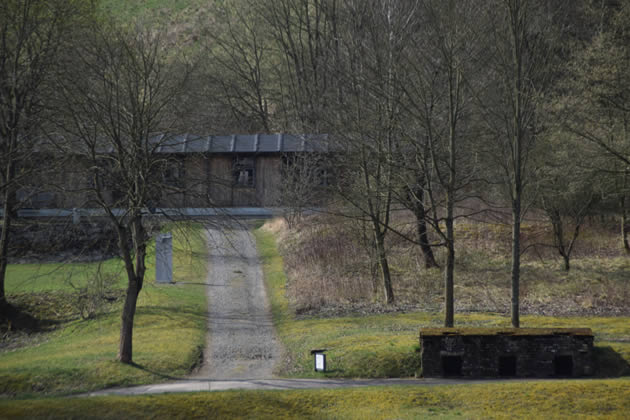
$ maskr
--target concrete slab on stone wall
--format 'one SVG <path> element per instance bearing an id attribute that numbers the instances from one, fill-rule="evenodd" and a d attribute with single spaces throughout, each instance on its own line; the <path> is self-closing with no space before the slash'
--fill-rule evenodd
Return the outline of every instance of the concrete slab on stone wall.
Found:
<path id="1" fill-rule="evenodd" d="M 420 330 L 420 339 L 423 377 L 443 377 L 448 376 L 468 378 L 493 377 L 575 377 L 593 375 L 593 334 L 589 328 L 502 328 L 431 328 Z"/>

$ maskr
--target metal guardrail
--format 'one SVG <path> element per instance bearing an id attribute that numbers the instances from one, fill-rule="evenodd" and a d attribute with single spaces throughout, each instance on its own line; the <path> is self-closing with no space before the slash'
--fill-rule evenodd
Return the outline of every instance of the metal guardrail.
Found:
<path id="1" fill-rule="evenodd" d="M 277 207 L 273 208 L 251 207 L 236 207 L 232 208 L 157 208 L 143 211 L 147 215 L 173 217 L 217 217 L 226 216 L 233 217 L 268 218 L 282 215 L 286 209 Z M 18 217 L 29 218 L 36 218 L 41 217 L 50 218 L 61 217 L 104 217 L 106 215 L 103 209 L 95 208 L 78 208 L 76 209 L 22 209 L 17 211 Z M 112 209 L 115 215 L 120 216 L 124 214 L 124 209 Z M 316 212 L 318 209 L 309 209 L 304 212 L 309 213 Z M 3 212 L 0 208 L 0 217 L 3 216 Z"/>

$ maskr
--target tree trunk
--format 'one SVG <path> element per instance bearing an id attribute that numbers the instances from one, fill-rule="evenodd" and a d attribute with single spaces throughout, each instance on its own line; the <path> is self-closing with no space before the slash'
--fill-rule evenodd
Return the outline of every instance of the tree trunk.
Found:
<path id="1" fill-rule="evenodd" d="M 385 296 L 385 304 L 394 304 L 394 295 L 392 285 L 391 276 L 388 264 L 388 261 L 385 249 L 384 238 L 384 234 L 381 232 L 379 227 L 376 227 L 378 231 L 375 233 L 376 245 L 379 263 L 381 270 L 383 281 L 384 290 Z"/>
<path id="2" fill-rule="evenodd" d="M 621 217 L 621 234 L 623 246 L 626 253 L 630 254 L 630 244 L 628 240 L 628 232 L 630 229 L 630 225 L 628 222 L 628 216 L 625 203 L 625 196 L 620 197 Z"/>
<path id="3" fill-rule="evenodd" d="M 520 239 L 523 183 L 522 178 L 522 157 L 523 139 L 525 128 L 523 102 L 523 83 L 527 83 L 523 73 L 523 61 L 525 56 L 524 43 L 526 20 L 526 15 L 520 0 L 515 0 L 508 5 L 511 36 L 512 69 L 513 73 L 511 100 L 513 108 L 512 160 L 514 173 L 511 186 L 512 192 L 512 252 L 511 285 L 512 290 L 511 303 L 511 321 L 514 328 L 520 328 L 520 310 L 519 306 L 520 292 Z"/>
<path id="4" fill-rule="evenodd" d="M 140 284 L 135 278 L 134 280 L 129 281 L 124 305 L 121 319 L 122 319 L 119 345 L 118 360 L 124 363 L 132 363 L 132 341 L 134 320 L 138 296 L 141 288 Z"/>
<path id="5" fill-rule="evenodd" d="M 454 274 L 455 256 L 454 233 L 454 211 L 456 187 L 457 167 L 457 115 L 459 108 L 459 97 L 461 77 L 460 69 L 455 66 L 452 55 L 449 54 L 449 78 L 448 82 L 449 90 L 449 112 L 448 173 L 448 181 L 446 189 L 446 217 L 445 221 L 446 229 L 446 238 L 447 256 L 445 274 L 445 327 L 453 327 L 454 323 Z M 455 6 L 453 2 L 449 2 L 449 10 L 453 11 Z"/>
<path id="6" fill-rule="evenodd" d="M 450 208 L 451 215 L 446 219 L 447 241 L 446 239 L 447 253 L 447 257 L 445 271 L 445 327 L 454 327 L 454 264 L 455 260 L 454 237 L 454 230 L 452 214 L 452 208 Z"/>
<path id="7" fill-rule="evenodd" d="M 141 216 L 136 215 L 131 223 L 131 231 L 135 257 L 135 268 L 132 258 L 132 254 L 128 244 L 128 231 L 125 227 L 118 226 L 119 246 L 124 261 L 128 279 L 128 285 L 121 320 L 121 327 L 118 358 L 119 361 L 125 363 L 131 363 L 133 354 L 132 350 L 133 328 L 138 296 L 143 286 L 143 281 L 146 268 L 145 264 L 146 248 L 146 233 L 142 225 Z"/>
<path id="8" fill-rule="evenodd" d="M 520 227 L 521 207 L 520 192 L 519 192 L 516 199 L 514 199 L 512 209 L 512 256 L 511 279 L 512 294 L 511 299 L 511 321 L 514 328 L 520 328 L 519 305 L 519 294 L 520 272 Z"/>
<path id="9" fill-rule="evenodd" d="M 0 314 L 5 314 L 8 304 L 5 292 L 5 284 L 6 272 L 8 264 L 8 252 L 9 230 L 11 228 L 12 210 L 11 208 L 9 194 L 5 194 L 5 201 L 3 207 L 3 216 L 0 237 Z"/>
<path id="10" fill-rule="evenodd" d="M 565 242 L 563 222 L 562 217 L 559 210 L 554 208 L 550 208 L 546 210 L 552 224 L 554 239 L 554 246 L 563 259 L 564 263 L 564 271 L 570 271 L 570 250 Z M 576 232 L 579 232 L 579 224 L 576 228 Z M 574 238 L 576 238 L 577 234 L 574 234 Z"/>
<path id="11" fill-rule="evenodd" d="M 435 259 L 432 249 L 429 243 L 426 220 L 426 212 L 422 200 L 425 192 L 419 187 L 415 194 L 415 198 L 412 198 L 413 202 L 413 210 L 416 220 L 416 224 L 418 237 L 418 241 L 424 257 L 425 269 L 434 268 L 439 266 Z"/>
<path id="12" fill-rule="evenodd" d="M 8 302 L 6 298 L 5 282 L 8 263 L 8 249 L 11 225 L 12 220 L 14 216 L 16 196 L 10 185 L 8 185 L 7 189 L 4 194 L 3 213 L 2 223 L 0 237 L 0 314 L 8 315 Z M 7 168 L 5 183 L 9 184 L 13 180 L 13 166 L 10 162 Z"/>

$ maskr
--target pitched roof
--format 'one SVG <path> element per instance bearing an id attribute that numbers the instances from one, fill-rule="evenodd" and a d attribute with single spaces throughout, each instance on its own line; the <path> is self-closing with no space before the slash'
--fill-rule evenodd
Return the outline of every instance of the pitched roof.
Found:
<path id="1" fill-rule="evenodd" d="M 150 144 L 154 146 L 157 153 L 174 154 L 203 153 L 258 153 L 313 152 L 325 153 L 331 150 L 327 134 L 285 134 L 209 135 L 203 136 L 192 134 L 169 135 L 157 134 L 149 139 Z M 57 135 L 49 137 L 42 137 L 38 139 L 35 149 L 41 152 L 47 151 L 55 152 L 64 147 L 78 151 L 87 152 L 85 143 L 72 136 Z M 98 153 L 112 153 L 114 148 L 112 144 L 103 138 L 97 142 L 96 148 Z"/>
<path id="2" fill-rule="evenodd" d="M 159 153 L 167 153 L 171 154 L 180 153 L 272 153 L 295 152 L 327 152 L 329 149 L 326 135 L 318 135 L 308 134 L 304 135 L 284 134 L 262 134 L 240 135 L 216 135 L 202 136 L 191 134 L 184 134 L 166 138 L 162 134 L 155 137 L 151 140 L 159 144 L 155 150 Z"/>

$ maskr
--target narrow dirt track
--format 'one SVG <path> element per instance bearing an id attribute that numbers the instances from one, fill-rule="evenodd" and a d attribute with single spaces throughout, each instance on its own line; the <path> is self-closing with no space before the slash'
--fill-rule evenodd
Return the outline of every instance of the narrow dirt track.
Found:
<path id="1" fill-rule="evenodd" d="M 209 305 L 209 333 L 203 363 L 199 371 L 192 376 L 196 379 L 229 380 L 240 379 L 268 379 L 273 377 L 273 367 L 280 354 L 280 348 L 273 328 L 270 307 L 265 290 L 261 265 L 257 255 L 254 239 L 247 223 L 239 224 L 235 223 L 222 231 L 214 228 L 208 228 L 209 268 L 207 279 L 207 290 Z"/>

